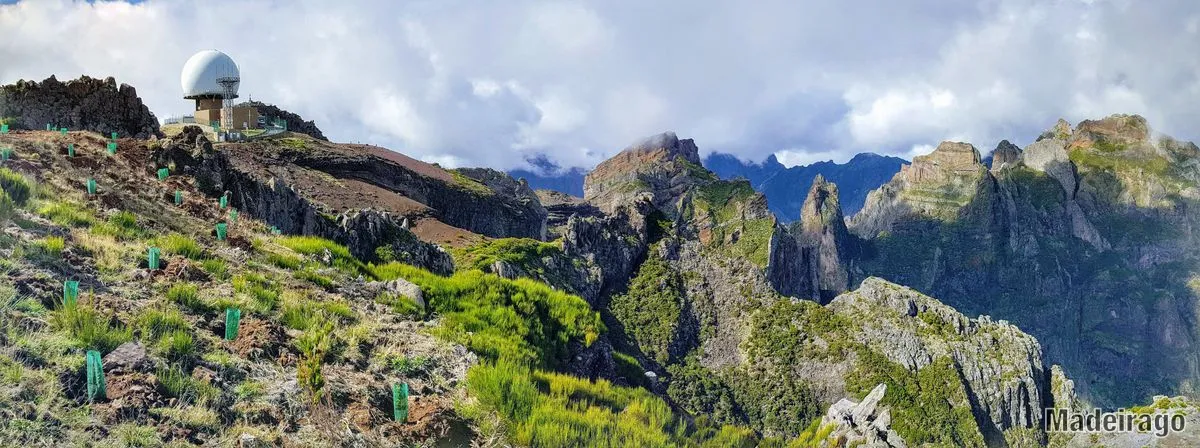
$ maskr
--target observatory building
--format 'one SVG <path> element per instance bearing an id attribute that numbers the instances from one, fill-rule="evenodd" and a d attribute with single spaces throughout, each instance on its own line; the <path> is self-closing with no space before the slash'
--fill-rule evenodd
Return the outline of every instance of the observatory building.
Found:
<path id="1" fill-rule="evenodd" d="M 223 130 L 242 130 L 254 127 L 258 124 L 259 113 L 255 107 L 234 107 L 233 100 L 238 97 L 238 88 L 240 84 L 240 72 L 238 67 L 228 55 L 216 50 L 205 50 L 197 53 L 188 59 L 183 68 L 181 76 L 181 83 L 185 99 L 195 100 L 194 118 L 196 123 L 208 125 L 218 125 Z"/>

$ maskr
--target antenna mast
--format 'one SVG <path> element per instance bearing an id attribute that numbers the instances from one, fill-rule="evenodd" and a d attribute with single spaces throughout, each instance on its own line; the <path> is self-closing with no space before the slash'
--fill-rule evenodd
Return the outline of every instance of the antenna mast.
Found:
<path id="1" fill-rule="evenodd" d="M 231 77 L 227 76 L 218 78 L 217 82 L 222 88 L 222 97 L 223 101 L 221 115 L 221 124 L 222 130 L 227 132 L 234 129 L 234 123 L 233 110 L 234 104 L 233 100 L 236 95 L 236 91 L 240 78 L 235 76 Z"/>

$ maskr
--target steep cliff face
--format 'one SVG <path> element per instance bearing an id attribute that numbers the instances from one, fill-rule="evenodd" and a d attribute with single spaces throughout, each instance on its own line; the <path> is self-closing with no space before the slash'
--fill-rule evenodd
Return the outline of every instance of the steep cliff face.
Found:
<path id="1" fill-rule="evenodd" d="M 11 126 L 16 129 L 44 129 L 47 124 L 77 130 L 95 131 L 107 136 L 116 131 L 123 138 L 132 137 L 143 139 L 162 136 L 157 119 L 142 102 L 133 87 L 125 84 L 118 85 L 112 77 L 101 80 L 85 76 L 63 83 L 52 76 L 41 82 L 23 81 L 0 87 L 0 119 L 12 119 Z"/>
<path id="2" fill-rule="evenodd" d="M 988 314 L 1011 321 L 1040 339 L 1050 360 L 1062 364 L 1083 397 L 1101 405 L 1118 406 L 1143 401 L 1155 393 L 1195 393 L 1198 379 L 1191 366 L 1197 365 L 1195 314 L 1196 305 L 1197 237 L 1192 230 L 1197 225 L 1197 151 L 1195 145 L 1155 136 L 1140 116 L 1117 116 L 1081 123 L 1074 129 L 1062 120 L 1012 160 L 1013 150 L 993 160 L 992 170 L 984 170 L 962 145 L 943 144 L 929 156 L 921 157 L 873 194 L 861 213 L 851 219 L 850 230 L 866 240 L 851 273 L 858 280 L 874 274 L 924 291 L 969 314 Z"/>

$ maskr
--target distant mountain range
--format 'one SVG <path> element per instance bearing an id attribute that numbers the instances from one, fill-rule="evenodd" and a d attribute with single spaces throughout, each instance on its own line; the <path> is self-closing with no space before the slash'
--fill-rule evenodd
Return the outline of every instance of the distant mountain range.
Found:
<path id="1" fill-rule="evenodd" d="M 704 165 L 724 179 L 743 177 L 750 181 L 753 186 L 767 197 L 769 209 L 783 221 L 796 221 L 799 217 L 801 208 L 815 176 L 820 174 L 828 181 L 837 185 L 839 190 L 842 210 L 846 215 L 852 215 L 862 208 L 867 194 L 890 180 L 907 161 L 900 158 L 869 153 L 860 153 L 844 164 L 827 161 L 788 168 L 778 162 L 773 155 L 761 164 L 746 163 L 729 154 L 714 153 L 704 161 Z"/>
<path id="2" fill-rule="evenodd" d="M 843 165 L 829 161 L 788 168 L 771 155 L 762 163 L 746 163 L 731 154 L 713 153 L 703 160 L 703 165 L 724 179 L 744 178 L 767 197 L 770 210 L 783 221 L 794 221 L 799 218 L 801 206 L 816 175 L 820 174 L 828 181 L 838 185 L 843 212 L 850 216 L 862 208 L 867 194 L 890 180 L 907 161 L 900 158 L 867 153 L 859 154 Z M 580 167 L 564 170 L 543 158 L 531 161 L 536 167 L 532 170 L 513 170 L 508 173 L 516 178 L 525 178 L 531 188 L 551 190 L 582 197 L 584 177 L 588 172 Z"/>

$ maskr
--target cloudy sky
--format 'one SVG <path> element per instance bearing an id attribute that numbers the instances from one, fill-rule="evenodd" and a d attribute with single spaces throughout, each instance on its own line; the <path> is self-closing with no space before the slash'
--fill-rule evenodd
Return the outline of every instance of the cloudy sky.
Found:
<path id="1" fill-rule="evenodd" d="M 909 1 L 803 0 L 720 1 L 716 0 L 508 0 L 334 1 L 236 0 L 117 2 L 76 2 L 61 0 L 0 0 L 0 84 L 26 79 L 112 76 L 135 87 L 159 119 L 188 112 L 192 105 L 181 99 L 179 70 L 191 53 L 214 47 L 232 56 L 242 68 L 242 93 L 312 118 L 335 141 L 374 143 L 427 160 L 454 166 L 520 167 L 539 153 L 563 166 L 590 167 L 642 137 L 667 130 L 695 139 L 703 152 L 731 152 L 746 160 L 761 160 L 773 152 L 789 165 L 829 159 L 843 161 L 863 150 L 911 157 L 946 139 L 970 141 L 986 154 L 1004 137 L 1024 146 L 1061 116 L 1073 122 L 1120 112 L 1144 114 L 1158 131 L 1200 141 L 1200 4 L 1192 0 L 913 0 Z"/>

